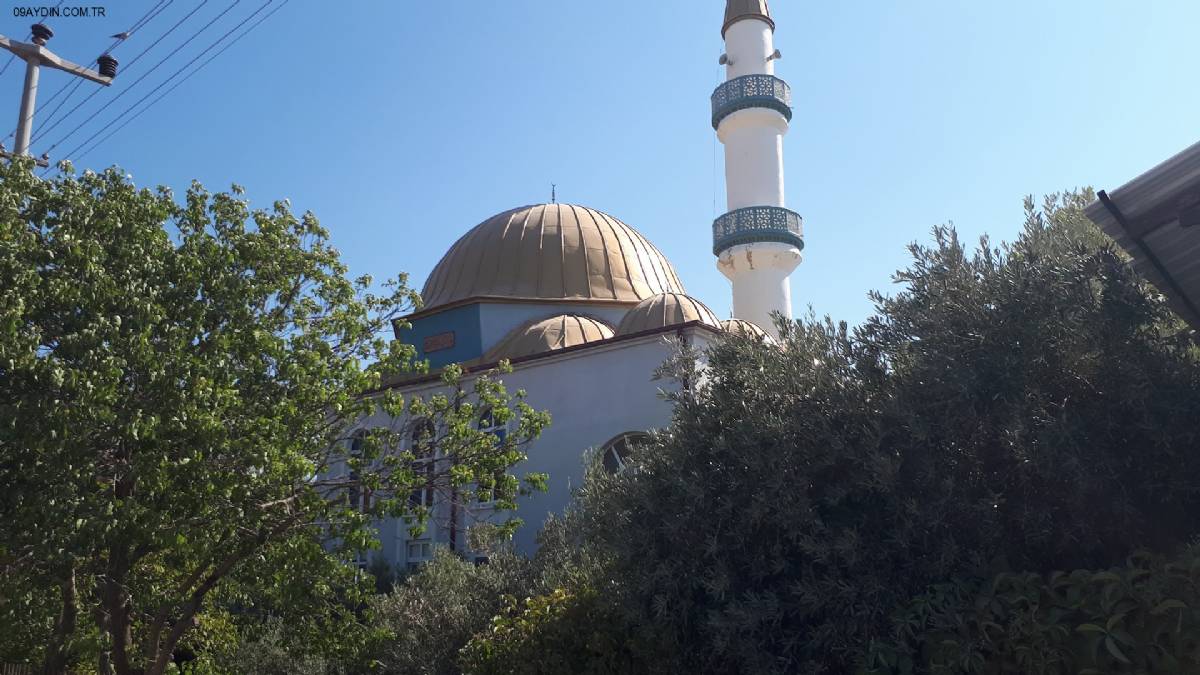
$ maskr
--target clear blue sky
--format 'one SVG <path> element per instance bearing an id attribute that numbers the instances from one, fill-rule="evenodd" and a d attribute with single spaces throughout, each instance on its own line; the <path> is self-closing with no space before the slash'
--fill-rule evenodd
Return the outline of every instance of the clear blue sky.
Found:
<path id="1" fill-rule="evenodd" d="M 354 272 L 385 276 L 408 270 L 418 287 L 447 246 L 476 222 L 512 206 L 548 200 L 551 181 L 559 185 L 559 199 L 604 209 L 638 228 L 673 261 L 689 291 L 724 316 L 731 306 L 728 285 L 712 263 L 710 221 L 725 208 L 720 155 L 709 121 L 708 95 L 720 79 L 722 0 L 406 0 L 333 2 L 292 0 L 257 30 L 80 162 L 85 168 L 121 164 L 142 184 L 166 184 L 181 192 L 194 177 L 214 189 L 241 182 L 258 205 L 283 197 L 321 217 Z M 906 243 L 927 239 L 930 226 L 953 220 L 965 237 L 1013 238 L 1021 223 L 1021 197 L 1085 185 L 1111 189 L 1200 138 L 1194 49 L 1200 4 L 1191 0 L 820 2 L 773 0 L 782 75 L 794 87 L 796 115 L 785 143 L 788 203 L 806 218 L 806 260 L 793 277 L 794 306 L 858 323 L 870 312 L 867 290 L 890 288 L 892 271 L 907 264 Z M 66 57 L 86 62 L 154 4 L 154 0 L 100 0 L 107 18 L 57 18 L 51 47 Z M 242 0 L 230 13 L 53 153 L 56 160 L 265 1 Z M 194 17 L 79 112 L 99 107 L 231 1 L 210 0 Z M 174 0 L 161 15 L 114 53 L 126 62 L 200 1 Z M 17 63 L 0 77 L 0 93 L 14 122 L 22 72 Z M 9 2 L 0 15 L 3 34 L 24 38 L 31 20 L 12 17 Z M 70 118 L 34 147 L 35 155 L 77 123 Z M 43 97 L 55 91 L 67 76 L 49 71 L 43 77 Z"/>

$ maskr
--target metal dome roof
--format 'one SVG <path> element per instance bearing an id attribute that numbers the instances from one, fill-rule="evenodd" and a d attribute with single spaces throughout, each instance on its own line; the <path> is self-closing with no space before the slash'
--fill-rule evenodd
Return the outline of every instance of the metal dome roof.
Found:
<path id="1" fill-rule="evenodd" d="M 483 360 L 489 362 L 505 359 L 514 359 L 535 354 L 567 348 L 607 339 L 614 336 L 613 329 L 606 323 L 592 317 L 569 314 L 562 314 L 530 322 L 513 330 L 486 354 Z"/>
<path id="2" fill-rule="evenodd" d="M 754 323 L 741 319 L 733 318 L 722 321 L 721 325 L 725 332 L 730 334 L 748 337 L 762 338 L 771 343 L 777 342 L 766 330 Z"/>
<path id="3" fill-rule="evenodd" d="M 766 0 L 727 0 L 725 15 L 722 31 L 723 37 L 730 26 L 740 20 L 753 18 L 763 20 L 774 29 L 775 25 L 770 13 Z"/>
<path id="4" fill-rule="evenodd" d="M 714 312 L 701 302 L 682 293 L 667 292 L 645 299 L 625 314 L 616 331 L 617 336 L 626 335 L 668 326 L 698 321 L 713 328 L 721 330 L 721 321 Z"/>
<path id="5" fill-rule="evenodd" d="M 475 298 L 499 298 L 529 300 L 557 300 L 632 304 L 662 292 L 683 292 L 683 287 L 671 264 L 653 245 L 634 229 L 610 215 L 586 207 L 555 203 L 520 207 L 491 217 L 462 236 L 435 266 L 421 293 L 427 309 Z"/>

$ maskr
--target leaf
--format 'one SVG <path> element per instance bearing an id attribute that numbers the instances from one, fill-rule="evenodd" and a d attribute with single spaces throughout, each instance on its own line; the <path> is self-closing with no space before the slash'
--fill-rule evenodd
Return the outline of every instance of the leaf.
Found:
<path id="1" fill-rule="evenodd" d="M 1187 605 L 1181 601 L 1176 599 L 1169 599 L 1164 601 L 1151 610 L 1151 614 L 1159 615 L 1163 614 L 1173 609 L 1186 609 Z"/>
<path id="2" fill-rule="evenodd" d="M 1131 664 L 1131 662 L 1119 648 L 1112 637 L 1106 637 L 1104 642 L 1107 649 L 1111 655 L 1119 661 L 1126 664 Z"/>

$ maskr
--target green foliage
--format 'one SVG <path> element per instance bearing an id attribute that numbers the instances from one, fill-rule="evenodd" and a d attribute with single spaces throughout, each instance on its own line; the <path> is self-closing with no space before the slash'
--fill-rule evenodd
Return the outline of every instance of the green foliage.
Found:
<path id="1" fill-rule="evenodd" d="M 400 674 L 451 675 L 459 672 L 458 651 L 501 610 L 503 595 L 526 595 L 534 585 L 533 564 L 529 560 L 507 553 L 493 555 L 487 564 L 476 565 L 440 549 L 433 561 L 422 566 L 389 594 L 373 598 L 370 604 L 369 621 L 383 632 L 371 654 L 383 672 Z"/>
<path id="2" fill-rule="evenodd" d="M 1021 672 L 1033 675 L 1123 673 L 1175 673 L 1200 671 L 1200 557 L 1195 550 L 1170 563 L 1159 557 L 1137 554 L 1121 567 L 1100 571 L 1079 570 L 1069 573 L 999 575 L 989 583 L 942 583 L 915 599 L 896 620 L 901 647 L 876 645 L 868 662 L 877 673 L 992 674 Z"/>
<path id="3" fill-rule="evenodd" d="M 253 635 L 241 640 L 232 641 L 213 651 L 210 662 L 203 664 L 211 673 L 253 673 L 257 675 L 336 675 L 345 671 L 321 655 L 299 648 L 294 641 L 287 639 L 288 632 L 279 619 L 268 619 Z"/>
<path id="4" fill-rule="evenodd" d="M 672 425 L 636 456 L 636 468 L 615 477 L 592 472 L 572 514 L 583 542 L 605 566 L 602 576 L 621 586 L 621 613 L 638 634 L 668 656 L 671 671 L 701 673 L 844 673 L 861 668 L 868 644 L 890 634 L 892 613 L 936 584 L 1005 572 L 1047 574 L 1057 569 L 1103 569 L 1120 563 L 1138 549 L 1171 555 L 1200 532 L 1200 454 L 1196 454 L 1196 419 L 1200 419 L 1200 366 L 1189 335 L 1161 299 L 1081 215 L 1090 193 L 1052 197 L 1039 209 L 1029 202 L 1025 231 L 1015 243 L 995 249 L 985 240 L 972 255 L 949 228 L 935 228 L 934 246 L 912 246 L 913 264 L 896 276 L 902 287 L 893 297 L 875 296 L 878 314 L 857 330 L 814 319 L 783 326 L 782 350 L 745 338 L 729 339 L 709 351 L 703 372 L 686 352 L 668 368 L 682 384 Z"/>
<path id="5" fill-rule="evenodd" d="M 640 663 L 628 648 L 623 623 L 611 604 L 604 601 L 595 589 L 584 589 L 568 592 L 562 588 L 549 593 L 529 598 L 520 603 L 510 596 L 506 598 L 503 612 L 492 620 L 491 629 L 475 637 L 462 651 L 463 672 L 467 675 L 556 675 L 562 673 L 589 675 L 642 672 Z"/>
<path id="6" fill-rule="evenodd" d="M 29 631 L 12 656 L 43 658 L 51 672 L 83 659 L 108 658 L 117 673 L 159 674 L 205 616 L 231 605 L 251 617 L 295 611 L 297 619 L 284 625 L 333 646 L 357 640 L 353 613 L 370 587 L 342 563 L 353 552 L 375 546 L 372 518 L 408 514 L 408 495 L 415 489 L 464 490 L 483 482 L 507 506 L 526 488 L 508 471 L 547 420 L 484 374 L 465 383 L 458 368 L 443 372 L 444 394 L 408 401 L 384 387 L 391 377 L 412 371 L 413 348 L 391 339 L 392 324 L 419 302 L 402 277 L 377 287 L 369 277 L 352 279 L 313 214 L 294 215 L 286 201 L 253 211 L 238 187 L 215 195 L 194 184 L 180 205 L 165 188 L 140 190 L 117 170 L 39 181 L 22 160 L 0 168 L 0 486 L 0 622 Z M 419 416 L 428 424 L 428 441 L 446 458 L 430 472 L 397 442 Z M 483 409 L 515 428 L 501 444 L 477 427 Z M 351 505 L 348 495 L 370 492 L 372 500 Z M 350 433 L 367 428 L 352 445 Z"/>

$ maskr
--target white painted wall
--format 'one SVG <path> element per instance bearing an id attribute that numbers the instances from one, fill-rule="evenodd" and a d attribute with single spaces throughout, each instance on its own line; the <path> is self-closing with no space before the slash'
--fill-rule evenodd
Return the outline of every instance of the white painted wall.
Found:
<path id="1" fill-rule="evenodd" d="M 661 428 L 670 422 L 671 406 L 658 392 L 673 385 L 669 382 L 652 380 L 654 371 L 673 353 L 674 347 L 665 340 L 675 332 L 637 338 L 522 363 L 502 379 L 509 391 L 526 390 L 528 403 L 536 409 L 549 411 L 553 421 L 540 438 L 527 449 L 529 459 L 512 470 L 517 473 L 542 472 L 549 473 L 549 491 L 520 499 L 517 514 L 527 523 L 517 533 L 514 542 L 518 551 L 529 553 L 535 549 L 537 531 L 550 513 L 561 513 L 569 503 L 573 489 L 580 486 L 584 473 L 584 453 L 590 448 L 597 448 L 620 433 Z M 392 519 L 379 523 L 382 548 L 379 554 L 393 564 L 407 565 L 407 528 L 403 522 Z M 449 508 L 443 504 L 424 537 L 442 546 L 449 541 Z M 692 328 L 684 332 L 687 339 L 701 349 L 717 337 L 704 329 Z M 437 383 L 426 383 L 400 389 L 406 396 L 431 394 L 442 389 Z M 461 547 L 467 541 L 460 521 L 458 541 Z M 366 424 L 386 424 L 388 420 L 378 415 Z"/>
<path id="2" fill-rule="evenodd" d="M 723 120 L 718 129 L 718 136 L 725 148 L 725 166 L 728 210 L 751 206 L 785 206 L 783 155 L 783 137 L 788 131 L 788 122 L 778 111 L 762 108 L 751 108 L 734 112 Z"/>
<path id="3" fill-rule="evenodd" d="M 773 242 L 757 242 L 729 247 L 718 258 L 718 268 L 732 283 L 734 316 L 755 323 L 776 338 L 780 337 L 771 313 L 779 311 L 788 319 L 792 319 L 789 275 L 802 261 L 801 250 L 788 244 Z"/>
<path id="4" fill-rule="evenodd" d="M 726 70 L 727 80 L 749 74 L 774 74 L 774 60 L 768 62 L 766 58 L 774 52 L 773 31 L 769 23 L 756 19 L 743 19 L 732 24 L 725 32 L 726 51 L 729 61 Z"/>

